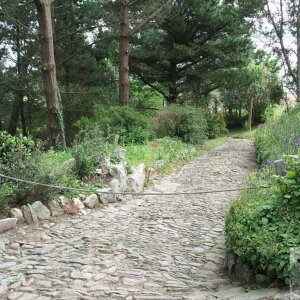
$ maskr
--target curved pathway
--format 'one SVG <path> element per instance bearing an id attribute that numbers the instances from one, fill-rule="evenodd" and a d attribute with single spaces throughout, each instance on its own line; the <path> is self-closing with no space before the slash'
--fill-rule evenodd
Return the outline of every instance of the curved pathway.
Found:
<path id="1" fill-rule="evenodd" d="M 45 224 L 34 227 L 20 228 L 0 236 L 0 298 L 13 300 L 81 299 L 165 300 L 238 299 L 266 299 L 277 292 L 275 289 L 249 290 L 232 282 L 220 273 L 225 253 L 224 242 L 224 218 L 230 203 L 238 197 L 238 192 L 223 192 L 214 194 L 182 196 L 153 196 L 135 197 L 122 203 L 91 212 L 85 216 L 78 216 L 66 218 L 54 224 Z M 186 165 L 178 172 L 164 178 L 153 185 L 152 191 L 163 192 L 211 190 L 231 189 L 239 187 L 247 174 L 255 168 L 254 150 L 251 141 L 230 139 L 226 144 L 209 152 L 202 157 Z"/>

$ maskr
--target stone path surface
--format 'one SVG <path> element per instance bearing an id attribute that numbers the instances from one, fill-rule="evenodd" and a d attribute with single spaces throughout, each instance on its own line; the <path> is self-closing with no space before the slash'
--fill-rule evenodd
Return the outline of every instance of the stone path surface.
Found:
<path id="1" fill-rule="evenodd" d="M 261 289 L 251 290 L 241 284 L 233 282 L 223 274 L 221 270 L 225 254 L 224 239 L 224 218 L 230 203 L 238 197 L 238 192 L 223 192 L 214 194 L 179 196 L 153 196 L 135 197 L 122 203 L 113 205 L 91 212 L 84 216 L 69 217 L 52 224 L 44 224 L 16 229 L 0 236 L 0 299 L 18 300 L 85 299 L 163 300 L 240 299 L 282 299 L 276 289 Z M 255 168 L 254 150 L 251 141 L 231 139 L 224 145 L 211 151 L 204 156 L 188 164 L 176 173 L 165 177 L 153 185 L 151 191 L 162 192 L 213 190 L 229 189 L 239 187 L 247 174 Z"/>

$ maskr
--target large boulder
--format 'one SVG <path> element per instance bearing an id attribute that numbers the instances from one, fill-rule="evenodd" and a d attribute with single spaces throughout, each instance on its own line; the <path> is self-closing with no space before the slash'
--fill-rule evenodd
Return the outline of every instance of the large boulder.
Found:
<path id="1" fill-rule="evenodd" d="M 144 187 L 145 179 L 145 165 L 143 164 L 139 164 L 138 166 L 134 168 L 132 174 L 129 175 L 127 180 L 128 190 L 131 192 L 139 193 L 143 191 Z"/>
<path id="2" fill-rule="evenodd" d="M 50 218 L 51 214 L 49 209 L 40 201 L 37 201 L 32 204 L 32 208 L 36 214 L 39 220 L 48 220 Z"/>
<path id="3" fill-rule="evenodd" d="M 21 210 L 17 208 L 12 208 L 10 211 L 10 215 L 12 218 L 16 218 L 18 219 L 18 223 L 24 223 L 25 221 Z"/>
<path id="4" fill-rule="evenodd" d="M 111 175 L 113 178 L 118 180 L 120 184 L 120 192 L 123 192 L 127 190 L 127 176 L 124 164 L 117 164 L 115 165 L 111 165 L 109 169 L 109 171 Z"/>
<path id="5" fill-rule="evenodd" d="M 91 209 L 96 208 L 100 206 L 100 204 L 97 194 L 93 194 L 89 196 L 83 201 L 83 204 L 87 207 Z"/>
<path id="6" fill-rule="evenodd" d="M 35 212 L 32 208 L 30 204 L 26 204 L 28 205 L 23 205 L 21 209 L 26 223 L 29 224 L 36 223 L 38 222 L 38 218 Z"/>
<path id="7" fill-rule="evenodd" d="M 48 202 L 48 206 L 52 216 L 54 217 L 58 217 L 63 215 L 64 214 L 64 210 L 61 207 L 58 201 L 54 200 L 51 200 Z"/>
<path id="8" fill-rule="evenodd" d="M 18 220 L 17 218 L 8 218 L 6 219 L 0 220 L 0 233 L 7 231 L 11 229 L 15 228 L 16 225 Z"/>

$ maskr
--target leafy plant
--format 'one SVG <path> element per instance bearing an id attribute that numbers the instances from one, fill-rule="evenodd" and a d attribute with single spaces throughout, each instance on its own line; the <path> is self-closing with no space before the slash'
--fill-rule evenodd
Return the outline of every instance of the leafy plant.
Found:
<path id="1" fill-rule="evenodd" d="M 164 137 L 166 136 L 180 138 L 183 142 L 187 143 L 196 144 L 202 144 L 207 138 L 206 125 L 206 120 L 202 110 L 194 107 L 189 106 L 175 105 L 171 105 L 166 108 L 159 113 L 155 119 L 156 128 L 156 132 L 159 137 Z"/>
<path id="2" fill-rule="evenodd" d="M 226 219 L 226 248 L 234 253 L 258 271 L 264 271 L 288 284 L 290 283 L 290 252 L 292 248 L 300 248 L 300 233 L 299 229 L 300 219 L 300 158 L 299 154 L 300 144 L 296 141 L 299 134 L 299 110 L 295 109 L 290 116 L 286 115 L 275 122 L 268 123 L 265 127 L 259 129 L 256 138 L 256 146 L 260 160 L 265 166 L 247 180 L 246 186 L 253 188 L 243 192 L 239 200 L 232 204 Z M 274 175 L 274 170 L 271 166 L 272 160 L 269 158 L 278 158 L 283 157 L 286 168 L 286 175 L 282 176 Z M 267 189 L 260 187 L 267 185 Z"/>
<path id="3" fill-rule="evenodd" d="M 93 118 L 82 118 L 77 124 L 78 127 L 88 130 L 96 126 L 103 132 L 103 135 L 113 141 L 118 136 L 117 142 L 121 144 L 136 143 L 143 143 L 153 138 L 154 136 L 152 125 L 149 119 L 141 113 L 136 110 L 132 108 L 125 107 L 109 106 L 103 106 L 99 105 L 95 107 L 94 114 Z"/>
<path id="4" fill-rule="evenodd" d="M 75 143 L 72 149 L 72 154 L 75 160 L 73 169 L 76 175 L 81 179 L 82 179 L 90 174 L 95 170 L 95 168 L 100 166 L 104 158 L 108 155 L 109 149 L 109 145 L 106 138 L 104 138 L 103 134 L 97 126 L 92 129 L 88 130 L 88 129 L 80 131 L 78 135 L 76 136 Z"/>
<path id="5" fill-rule="evenodd" d="M 207 135 L 209 139 L 213 139 L 217 137 L 221 134 L 227 133 L 228 131 L 226 127 L 226 123 L 224 118 L 222 115 L 218 114 L 210 113 L 206 113 L 207 131 Z"/>
<path id="6" fill-rule="evenodd" d="M 22 153 L 24 156 L 24 160 L 29 155 L 34 148 L 35 144 L 34 141 L 27 137 L 21 136 L 23 135 L 17 136 L 13 136 L 8 133 L 4 131 L 0 131 L 0 161 L 3 165 L 3 163 L 7 163 L 12 159 L 13 161 L 15 153 Z"/>

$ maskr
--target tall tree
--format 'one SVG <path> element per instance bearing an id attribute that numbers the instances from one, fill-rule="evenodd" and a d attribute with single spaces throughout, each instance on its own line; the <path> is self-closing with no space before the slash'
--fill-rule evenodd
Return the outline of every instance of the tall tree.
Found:
<path id="1" fill-rule="evenodd" d="M 142 17 L 144 18 L 141 20 L 132 27 L 130 23 L 130 17 L 129 10 L 130 6 L 136 4 L 137 0 L 121 0 L 120 3 L 121 12 L 120 29 L 120 37 L 119 60 L 119 102 L 121 106 L 129 106 L 129 51 L 130 39 L 136 34 L 142 30 L 147 24 L 153 20 L 173 1 L 171 0 L 164 0 L 162 5 L 150 14 Z"/>
<path id="2" fill-rule="evenodd" d="M 225 78 L 224 71 L 234 67 L 245 66 L 248 62 L 248 57 L 252 50 L 252 44 L 250 38 L 250 30 L 251 26 L 244 15 L 240 13 L 240 7 L 229 3 L 222 3 L 216 0 L 203 0 L 200 6 L 197 0 L 177 1 L 173 6 L 173 11 L 156 26 L 155 31 L 151 29 L 138 37 L 134 41 L 136 45 L 132 52 L 132 70 L 138 74 L 143 81 L 161 93 L 165 98 L 167 103 L 181 102 L 186 98 L 190 101 L 194 99 L 198 101 L 202 96 L 206 96 L 211 92 L 221 86 Z"/>
<path id="3" fill-rule="evenodd" d="M 34 0 L 37 10 L 39 26 L 41 49 L 42 70 L 44 79 L 44 84 L 47 107 L 48 121 L 48 130 L 49 144 L 52 146 L 59 146 L 63 148 L 66 147 L 63 118 L 62 105 L 59 100 L 56 73 L 56 68 L 54 52 L 51 6 L 54 0 Z"/>
<path id="4" fill-rule="evenodd" d="M 11 72 L 6 72 L 6 76 L 13 76 L 14 80 L 10 83 L 10 88 L 13 92 L 15 98 L 10 106 L 11 108 L 7 131 L 12 134 L 16 134 L 20 119 L 21 119 L 22 131 L 23 135 L 27 135 L 27 128 L 26 123 L 24 98 L 27 94 L 28 70 L 33 61 L 33 57 L 35 53 L 35 48 L 33 44 L 35 41 L 35 34 L 33 33 L 35 26 L 33 21 L 33 5 L 24 0 L 21 0 L 17 3 L 11 3 L 4 0 L 1 4 L 2 12 L 0 22 L 0 28 L 2 44 L 5 54 L 2 59 L 10 62 L 4 66 L 6 70 L 11 69 Z M 4 94 L 2 98 L 6 98 Z"/>
<path id="5" fill-rule="evenodd" d="M 271 45 L 275 53 L 279 56 L 282 61 L 286 75 L 288 79 L 290 89 L 296 96 L 298 103 L 300 100 L 300 0 L 268 0 L 264 11 L 264 15 L 272 26 L 272 30 L 265 29 L 264 33 L 271 38 Z"/>

